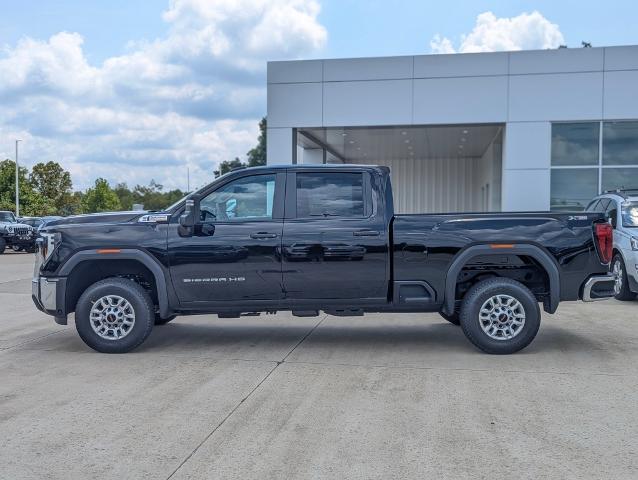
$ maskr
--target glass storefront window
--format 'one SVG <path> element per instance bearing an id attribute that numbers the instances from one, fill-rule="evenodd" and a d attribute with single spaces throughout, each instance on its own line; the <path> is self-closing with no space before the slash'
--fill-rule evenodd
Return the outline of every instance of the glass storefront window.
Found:
<path id="1" fill-rule="evenodd" d="M 556 123 L 552 125 L 551 166 L 571 166 L 598 165 L 599 161 L 599 136 L 600 126 L 599 122 L 590 122 L 586 123 Z"/>
<path id="2" fill-rule="evenodd" d="M 551 210 L 578 211 L 584 209 L 598 193 L 598 175 L 599 171 L 596 167 L 589 169 L 552 169 L 551 174 Z"/>
<path id="3" fill-rule="evenodd" d="M 625 189 L 638 189 L 638 168 L 602 168 L 602 191 L 612 190 L 624 188 Z"/>
<path id="4" fill-rule="evenodd" d="M 638 165 L 638 122 L 603 122 L 603 165 Z"/>

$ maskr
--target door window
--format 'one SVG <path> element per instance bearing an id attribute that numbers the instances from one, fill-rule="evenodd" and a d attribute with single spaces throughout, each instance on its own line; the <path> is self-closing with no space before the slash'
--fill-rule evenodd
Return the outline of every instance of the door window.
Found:
<path id="1" fill-rule="evenodd" d="M 200 205 L 201 221 L 216 221 L 231 222 L 238 221 L 272 219 L 275 187 L 275 174 L 256 175 L 240 178 L 225 185 L 202 199 Z"/>
<path id="2" fill-rule="evenodd" d="M 309 172 L 309 173 L 296 173 L 297 213 L 297 218 L 320 217 L 337 217 L 360 218 L 364 217 L 363 175 L 361 173 Z"/>

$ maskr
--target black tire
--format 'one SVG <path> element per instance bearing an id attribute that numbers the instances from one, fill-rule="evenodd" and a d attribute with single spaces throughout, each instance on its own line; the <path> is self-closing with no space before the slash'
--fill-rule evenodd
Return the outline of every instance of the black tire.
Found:
<path id="1" fill-rule="evenodd" d="M 479 282 L 468 291 L 463 300 L 460 312 L 460 322 L 464 333 L 471 343 L 483 351 L 490 354 L 509 354 L 517 352 L 529 345 L 535 337 L 539 329 L 541 316 L 538 301 L 529 289 L 519 282 L 505 278 L 494 278 Z M 500 331 L 500 338 L 495 338 L 484 331 L 479 314 L 485 302 L 497 295 L 506 295 L 518 301 L 525 314 L 524 324 L 516 332 L 512 338 L 504 338 Z M 507 325 L 508 312 L 503 311 L 499 312 L 501 308 L 509 311 L 509 307 L 501 307 L 494 303 L 494 321 L 503 316 L 504 325 Z"/>
<path id="2" fill-rule="evenodd" d="M 75 322 L 77 331 L 84 342 L 93 349 L 102 353 L 123 353 L 131 351 L 144 342 L 151 332 L 154 325 L 155 315 L 155 309 L 152 301 L 147 291 L 139 285 L 131 280 L 120 278 L 108 278 L 97 282 L 86 289 L 78 301 L 76 308 Z M 94 331 L 91 325 L 90 313 L 96 301 L 108 295 L 116 295 L 126 300 L 134 311 L 134 322 L 129 332 L 125 334 L 122 338 L 114 339 L 103 338 Z"/>
<path id="3" fill-rule="evenodd" d="M 460 325 L 460 317 L 459 312 L 455 311 L 452 315 L 449 315 L 441 311 L 442 312 L 439 312 L 440 316 L 452 324 L 458 326 Z"/>
<path id="4" fill-rule="evenodd" d="M 3 254 L 5 250 L 6 246 L 6 240 L 2 237 L 0 237 L 0 254 Z"/>
<path id="5" fill-rule="evenodd" d="M 636 299 L 636 294 L 630 290 L 629 285 L 626 268 L 623 259 L 621 255 L 617 253 L 612 260 L 612 271 L 620 276 L 621 286 L 618 292 L 615 296 L 616 299 L 622 301 L 628 301 Z"/>
<path id="6" fill-rule="evenodd" d="M 173 320 L 178 316 L 176 315 L 172 315 L 167 318 L 161 318 L 157 312 L 155 315 L 154 325 L 158 326 L 165 325 Z"/>

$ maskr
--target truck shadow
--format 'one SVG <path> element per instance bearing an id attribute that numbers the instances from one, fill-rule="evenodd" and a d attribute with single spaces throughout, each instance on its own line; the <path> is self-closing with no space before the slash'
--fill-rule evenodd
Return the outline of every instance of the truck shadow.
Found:
<path id="1" fill-rule="evenodd" d="M 305 338 L 313 327 L 308 325 L 273 325 L 250 323 L 243 323 L 218 325 L 214 320 L 207 324 L 182 323 L 178 321 L 155 329 L 150 338 L 136 351 L 172 351 L 209 353 L 213 350 L 224 352 L 234 351 L 240 353 L 252 349 L 270 351 L 292 348 L 303 340 L 296 350 L 342 348 L 382 351 L 405 350 L 414 352 L 417 348 L 431 353 L 438 351 L 479 352 L 468 341 L 460 328 L 447 323 L 425 323 L 421 325 L 397 325 L 390 321 L 385 325 L 364 325 L 360 319 L 356 325 L 322 325 Z M 603 354 L 604 347 L 587 336 L 572 329 L 554 325 L 544 325 L 531 345 L 518 354 L 532 354 L 552 352 L 598 351 Z"/>

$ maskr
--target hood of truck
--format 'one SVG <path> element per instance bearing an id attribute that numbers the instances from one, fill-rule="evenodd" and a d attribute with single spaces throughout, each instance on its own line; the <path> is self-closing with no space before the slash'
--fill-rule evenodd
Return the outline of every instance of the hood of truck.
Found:
<path id="1" fill-rule="evenodd" d="M 147 213 L 146 211 L 127 211 L 125 212 L 109 212 L 90 214 L 72 216 L 48 222 L 45 228 L 53 227 L 58 225 L 81 224 L 119 223 L 132 221 Z"/>

